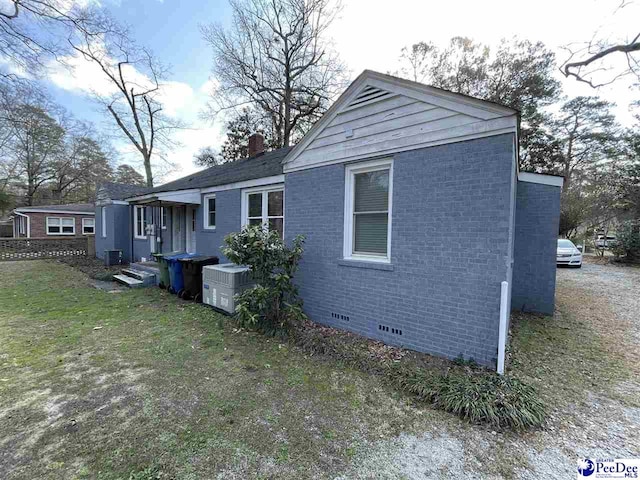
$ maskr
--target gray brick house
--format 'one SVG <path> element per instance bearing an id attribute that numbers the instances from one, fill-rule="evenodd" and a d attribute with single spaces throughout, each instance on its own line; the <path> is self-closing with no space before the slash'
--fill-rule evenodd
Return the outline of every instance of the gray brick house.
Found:
<path id="1" fill-rule="evenodd" d="M 349 330 L 385 342 L 451 358 L 460 355 L 486 365 L 495 365 L 499 356 L 500 327 L 505 328 L 506 308 L 553 313 L 555 285 L 555 252 L 562 178 L 518 172 L 518 113 L 510 108 L 367 70 L 362 73 L 295 147 L 264 153 L 260 136 L 250 138 L 250 158 L 212 168 L 120 200 L 129 211 L 120 221 L 132 227 L 126 240 L 132 260 L 148 258 L 151 252 L 180 250 L 219 255 L 224 236 L 250 223 L 281 231 L 286 241 L 298 234 L 306 235 L 305 253 L 297 280 L 307 313 L 314 321 Z M 101 225 L 100 210 L 96 210 L 97 225 Z"/>

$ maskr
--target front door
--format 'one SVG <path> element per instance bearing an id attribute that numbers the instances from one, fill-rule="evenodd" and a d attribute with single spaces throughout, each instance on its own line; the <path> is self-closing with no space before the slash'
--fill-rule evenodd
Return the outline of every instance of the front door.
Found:
<path id="1" fill-rule="evenodd" d="M 196 223 L 197 217 L 196 208 L 190 206 L 186 208 L 187 219 L 186 240 L 186 251 L 189 253 L 196 253 Z"/>
<path id="2" fill-rule="evenodd" d="M 184 251 L 185 246 L 184 239 L 184 207 L 178 207 L 174 206 L 172 209 L 172 251 Z"/>

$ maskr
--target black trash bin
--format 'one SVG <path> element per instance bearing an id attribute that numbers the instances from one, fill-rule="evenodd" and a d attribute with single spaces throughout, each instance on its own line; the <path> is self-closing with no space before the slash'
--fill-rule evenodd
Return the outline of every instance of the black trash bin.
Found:
<path id="1" fill-rule="evenodd" d="M 185 299 L 193 299 L 197 302 L 202 302 L 202 268 L 206 265 L 214 265 L 219 263 L 218 257 L 212 256 L 192 256 L 194 257 L 181 258 L 177 260 L 182 264 L 182 269 L 184 281 L 184 289 L 178 292 L 178 297 Z"/>

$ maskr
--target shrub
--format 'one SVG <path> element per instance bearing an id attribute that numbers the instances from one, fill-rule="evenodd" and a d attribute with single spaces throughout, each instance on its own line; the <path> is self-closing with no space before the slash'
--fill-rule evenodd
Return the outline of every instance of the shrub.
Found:
<path id="1" fill-rule="evenodd" d="M 302 310 L 302 302 L 298 295 L 297 288 L 292 281 L 303 252 L 304 236 L 297 236 L 293 241 L 291 247 L 286 246 L 276 231 L 264 229 L 258 226 L 243 227 L 241 232 L 233 233 L 225 237 L 226 246 L 221 249 L 226 257 L 235 264 L 249 266 L 256 285 L 237 296 L 236 316 L 241 326 L 254 328 L 267 333 L 276 333 L 289 330 L 291 324 L 306 318 Z"/>
<path id="2" fill-rule="evenodd" d="M 640 220 L 632 220 L 623 223 L 617 228 L 616 235 L 616 243 L 612 250 L 617 257 L 624 256 L 626 261 L 634 263 L 640 262 Z"/>

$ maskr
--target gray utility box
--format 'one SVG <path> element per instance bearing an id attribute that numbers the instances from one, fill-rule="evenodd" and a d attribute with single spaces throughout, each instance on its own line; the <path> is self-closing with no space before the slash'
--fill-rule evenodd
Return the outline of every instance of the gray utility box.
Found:
<path id="1" fill-rule="evenodd" d="M 204 266 L 202 275 L 203 283 L 203 303 L 210 305 L 231 314 L 235 313 L 236 303 L 234 299 L 234 295 L 241 293 L 245 290 L 252 287 L 254 283 L 250 275 L 249 267 L 240 266 L 230 263 L 226 264 L 212 265 Z"/>

